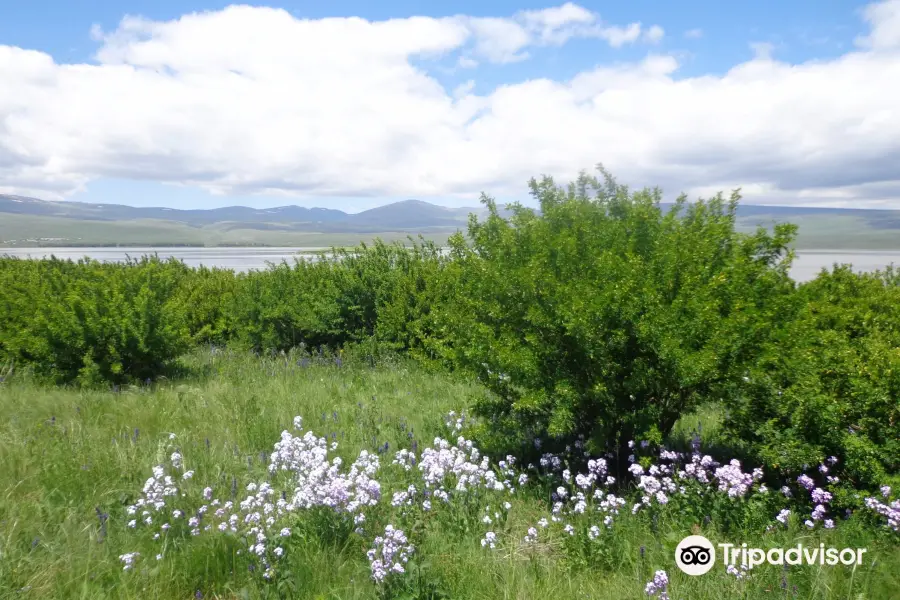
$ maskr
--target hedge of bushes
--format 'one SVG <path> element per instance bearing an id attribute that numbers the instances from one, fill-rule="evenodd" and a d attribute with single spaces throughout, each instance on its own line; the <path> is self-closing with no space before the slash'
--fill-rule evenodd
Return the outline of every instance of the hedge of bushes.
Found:
<path id="1" fill-rule="evenodd" d="M 29 365 L 40 375 L 58 383 L 95 384 L 105 382 L 116 384 L 156 377 L 176 358 L 189 348 L 190 338 L 183 314 L 178 308 L 177 298 L 193 278 L 192 272 L 180 262 L 146 258 L 121 264 L 104 264 L 88 261 L 71 262 L 54 259 L 37 261 L 3 258 L 0 264 L 0 361 Z"/>
<path id="2" fill-rule="evenodd" d="M 0 258 L 0 362 L 32 366 L 36 373 L 58 383 L 96 384 L 138 381 L 164 374 L 192 344 L 228 344 L 260 352 L 364 343 L 410 354 L 427 364 L 474 373 L 493 393 L 476 407 L 488 425 L 481 443 L 496 450 L 541 441 L 559 447 L 581 438 L 595 451 L 623 452 L 629 439 L 663 440 L 681 416 L 705 403 L 719 403 L 726 411 L 724 427 L 749 458 L 784 476 L 834 456 L 840 458 L 849 484 L 871 486 L 897 476 L 900 463 L 900 275 L 894 271 L 861 276 L 841 266 L 799 287 L 787 275 L 796 228 L 785 224 L 749 235 L 735 232 L 736 196 L 689 204 L 681 197 L 672 211 L 661 208 L 659 190 L 630 191 L 603 172 L 600 178 L 584 175 L 564 189 L 548 178 L 530 183 L 541 213 L 516 205 L 510 218 L 501 217 L 490 197 L 482 198 L 491 215 L 452 238 L 446 253 L 422 240 L 409 247 L 379 243 L 242 275 L 219 269 L 190 269 L 178 262 L 149 258 L 124 264 Z"/>

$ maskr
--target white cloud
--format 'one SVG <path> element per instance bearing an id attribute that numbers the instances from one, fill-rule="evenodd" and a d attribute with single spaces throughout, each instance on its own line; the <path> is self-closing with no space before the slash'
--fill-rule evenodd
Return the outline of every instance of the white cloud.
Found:
<path id="1" fill-rule="evenodd" d="M 66 196 L 101 177 L 141 179 L 202 187 L 217 193 L 274 193 L 324 197 L 361 195 L 423 197 L 488 193 L 521 195 L 527 178 L 546 172 L 565 179 L 601 160 L 626 183 L 659 185 L 673 194 L 685 189 L 703 192 L 743 186 L 749 198 L 777 201 L 900 207 L 900 111 L 900 43 L 896 0 L 865 10 L 869 30 L 855 51 L 831 60 L 789 65 L 763 53 L 721 75 L 679 77 L 676 57 L 652 54 L 638 62 L 600 66 L 566 81 L 536 78 L 486 89 L 476 71 L 467 71 L 467 83 L 447 90 L 427 70 L 429 63 L 414 59 L 443 56 L 471 69 L 480 61 L 510 62 L 542 45 L 559 45 L 574 36 L 599 38 L 614 47 L 654 36 L 637 24 L 617 28 L 575 4 L 498 19 L 464 17 L 397 19 L 379 22 L 351 19 L 300 20 L 281 10 L 239 6 L 162 23 L 127 17 L 113 33 L 94 32 L 102 42 L 95 64 L 57 64 L 45 53 L 0 45 L 0 190 L 49 198 Z"/>
<path id="2" fill-rule="evenodd" d="M 509 63 L 527 59 L 529 55 L 524 49 L 530 46 L 559 46 L 574 38 L 602 38 L 614 48 L 637 41 L 641 33 L 640 22 L 624 27 L 603 24 L 597 14 L 570 2 L 563 5 L 546 9 L 522 11 L 509 18 L 494 18 L 458 16 L 454 19 L 470 31 L 474 40 L 473 53 L 494 63 Z M 648 41 L 655 42 L 662 36 L 662 29 L 653 25 L 647 34 Z"/>
<path id="3" fill-rule="evenodd" d="M 456 87 L 453 92 L 453 97 L 457 99 L 463 98 L 471 93 L 475 86 L 475 80 L 469 80 L 462 84 Z"/>
<path id="4" fill-rule="evenodd" d="M 569 2 L 562 6 L 539 10 L 523 11 L 521 15 L 522 20 L 529 25 L 545 31 L 554 31 L 575 24 L 593 24 L 596 20 L 596 15 L 589 10 Z"/>
<path id="5" fill-rule="evenodd" d="M 657 25 L 653 25 L 645 32 L 644 36 L 646 40 L 650 43 L 656 44 L 661 41 L 664 36 L 664 29 Z"/>
<path id="6" fill-rule="evenodd" d="M 528 31 L 519 24 L 508 19 L 496 18 L 476 18 L 468 20 L 468 24 L 474 34 L 475 40 L 474 53 L 494 63 L 504 63 L 520 61 L 528 58 L 528 53 L 521 50 L 530 45 L 531 37 Z"/>
<path id="7" fill-rule="evenodd" d="M 684 37 L 691 39 L 698 39 L 703 37 L 703 30 L 698 28 L 688 30 L 684 33 Z"/>
<path id="8" fill-rule="evenodd" d="M 596 14 L 572 3 L 569 2 L 561 6 L 541 10 L 523 11 L 518 15 L 518 19 L 531 31 L 537 34 L 542 43 L 559 44 L 563 43 L 573 36 L 583 35 L 589 31 L 583 28 L 594 24 L 599 20 Z"/>
<path id="9" fill-rule="evenodd" d="M 900 45 L 900 0 L 888 0 L 883 2 L 871 4 L 865 7 L 863 11 L 863 18 L 871 26 L 871 32 L 866 36 L 862 36 L 857 39 L 857 44 L 865 48 L 878 49 L 897 49 Z"/>
<path id="10" fill-rule="evenodd" d="M 599 32 L 600 37 L 606 40 L 612 47 L 617 48 L 627 44 L 635 42 L 640 36 L 641 32 L 641 27 L 640 23 L 632 23 L 626 27 L 612 26 L 602 28 Z"/>

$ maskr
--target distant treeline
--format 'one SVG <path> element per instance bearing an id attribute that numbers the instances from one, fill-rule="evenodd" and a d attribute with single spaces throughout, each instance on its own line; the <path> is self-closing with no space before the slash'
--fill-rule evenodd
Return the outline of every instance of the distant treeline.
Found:
<path id="1" fill-rule="evenodd" d="M 410 247 L 381 243 L 322 254 L 320 258 L 248 273 L 206 268 L 192 269 L 177 261 L 148 258 L 116 264 L 80 261 L 0 259 L 0 359 L 58 384 L 120 384 L 158 377 L 194 344 L 228 345 L 260 352 L 353 347 L 376 358 L 382 351 L 401 352 L 434 368 L 451 369 L 477 376 L 491 392 L 475 408 L 491 426 L 481 433 L 485 448 L 498 452 L 539 436 L 560 447 L 579 438 L 593 450 L 613 448 L 626 456 L 628 439 L 662 440 L 681 416 L 706 403 L 721 403 L 726 408 L 726 425 L 748 458 L 777 472 L 795 473 L 830 456 L 839 457 L 849 484 L 872 485 L 898 473 L 900 450 L 900 273 L 857 274 L 840 267 L 800 286 L 787 275 L 796 228 L 787 224 L 745 235 L 734 230 L 738 196 L 662 208 L 659 190 L 630 191 L 603 172 L 600 178 L 584 175 L 564 189 L 548 178 L 530 183 L 541 212 L 517 206 L 505 219 L 488 196 L 482 199 L 491 214 L 481 222 L 472 216 L 467 233 L 453 236 L 446 251 L 422 240 Z"/>

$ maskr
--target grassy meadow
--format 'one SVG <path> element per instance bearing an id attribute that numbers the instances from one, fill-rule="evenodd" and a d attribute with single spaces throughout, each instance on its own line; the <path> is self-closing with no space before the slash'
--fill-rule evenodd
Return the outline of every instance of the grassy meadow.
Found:
<path id="1" fill-rule="evenodd" d="M 381 455 L 383 496 L 405 488 L 409 473 L 389 469 L 395 450 L 430 447 L 435 436 L 450 436 L 443 418 L 449 411 L 462 412 L 470 401 L 487 392 L 477 383 L 426 371 L 402 358 L 374 366 L 362 360 L 301 360 L 206 349 L 185 357 L 181 379 L 108 391 L 47 388 L 24 379 L 0 384 L 0 465 L 0 598 L 378 598 L 383 590 L 371 581 L 366 551 L 377 527 L 360 536 L 340 534 L 320 514 L 295 514 L 275 583 L 262 578 L 236 541 L 214 531 L 194 537 L 183 532 L 160 540 L 128 528 L 125 507 L 136 499 L 153 466 L 165 462 L 167 452 L 177 449 L 195 475 L 181 487 L 188 496 L 199 496 L 201 487 L 212 486 L 217 497 L 240 500 L 248 483 L 265 478 L 265 457 L 295 416 L 303 416 L 305 428 L 338 442 L 336 454 L 349 462 L 362 449 L 389 448 Z M 403 518 L 415 544 L 415 566 L 410 568 L 411 590 L 393 597 L 645 599 L 644 587 L 658 569 L 668 571 L 670 598 L 704 600 L 727 598 L 895 599 L 900 588 L 900 554 L 890 540 L 853 518 L 833 530 L 804 531 L 801 524 L 766 533 L 764 527 L 720 531 L 716 522 L 693 521 L 674 508 L 651 515 L 624 510 L 593 549 L 581 531 L 577 541 L 553 521 L 531 545 L 523 540 L 529 527 L 550 514 L 552 502 L 542 483 L 512 493 L 482 493 L 468 506 L 437 508 L 429 514 L 420 511 Z M 718 568 L 705 576 L 692 578 L 675 569 L 673 553 L 678 540 L 695 530 L 714 540 L 736 540 L 761 547 L 803 545 L 869 548 L 860 567 L 758 567 L 742 580 Z M 717 437 L 715 409 L 683 418 L 673 433 L 673 444 L 684 444 L 699 424 L 713 446 Z M 487 530 L 497 531 L 497 548 L 484 549 L 479 542 Z M 503 512 L 503 524 L 484 525 L 478 516 Z M 132 570 L 124 571 L 120 555 L 140 552 Z"/>

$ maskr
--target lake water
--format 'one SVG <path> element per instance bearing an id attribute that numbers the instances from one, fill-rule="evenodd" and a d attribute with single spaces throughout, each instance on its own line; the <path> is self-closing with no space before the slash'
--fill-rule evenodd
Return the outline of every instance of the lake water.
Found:
<path id="1" fill-rule="evenodd" d="M 193 267 L 201 266 L 226 268 L 241 272 L 256 269 L 265 269 L 268 262 L 280 263 L 283 259 L 290 262 L 301 253 L 317 252 L 328 248 L 310 247 L 210 247 L 173 247 L 163 248 L 135 247 L 127 248 L 97 247 L 69 248 L 0 248 L 0 255 L 7 254 L 20 257 L 35 258 L 54 256 L 58 258 L 76 260 L 86 257 L 104 262 L 120 262 L 130 257 L 137 258 L 144 255 L 158 254 L 162 258 L 174 257 L 181 260 L 187 265 Z"/>
<path id="2" fill-rule="evenodd" d="M 14 256 L 36 258 L 55 256 L 59 258 L 76 260 L 85 256 L 105 262 L 125 260 L 127 256 L 135 257 L 155 253 L 162 257 L 175 257 L 194 267 L 201 265 L 244 271 L 266 268 L 268 262 L 292 261 L 299 253 L 316 252 L 325 248 L 296 247 L 292 248 L 257 248 L 253 247 L 227 248 L 135 248 L 0 248 L 0 255 L 6 254 Z M 900 250 L 890 251 L 817 250 L 813 251 L 799 251 L 792 267 L 791 274 L 796 281 L 806 281 L 815 277 L 823 267 L 828 269 L 835 263 L 851 263 L 856 271 L 870 271 L 883 268 L 892 263 L 900 266 Z"/>
<path id="3" fill-rule="evenodd" d="M 873 271 L 884 268 L 892 264 L 900 268 L 900 250 L 890 251 L 817 250 L 815 251 L 797 251 L 791 270 L 791 276 L 796 280 L 801 282 L 813 279 L 824 268 L 830 269 L 835 263 L 853 265 L 853 269 L 860 272 Z"/>

